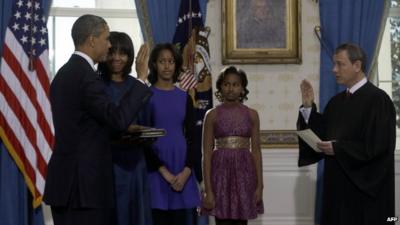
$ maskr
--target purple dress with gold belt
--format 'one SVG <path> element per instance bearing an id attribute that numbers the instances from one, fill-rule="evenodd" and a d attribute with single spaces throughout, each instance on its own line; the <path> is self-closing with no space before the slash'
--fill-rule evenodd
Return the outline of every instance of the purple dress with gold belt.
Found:
<path id="1" fill-rule="evenodd" d="M 263 213 L 263 202 L 257 204 L 255 200 L 255 193 L 257 182 L 256 170 L 253 157 L 249 148 L 252 126 L 253 126 L 248 107 L 242 104 L 231 106 L 222 104 L 216 107 L 217 116 L 214 128 L 214 134 L 217 141 L 226 140 L 239 140 L 248 144 L 243 147 L 243 143 L 236 145 L 231 143 L 219 145 L 217 144 L 212 154 L 211 173 L 211 178 L 212 188 L 215 199 L 215 208 L 210 211 L 210 214 L 215 216 L 220 219 L 237 219 L 246 220 L 256 218 L 258 214 Z"/>

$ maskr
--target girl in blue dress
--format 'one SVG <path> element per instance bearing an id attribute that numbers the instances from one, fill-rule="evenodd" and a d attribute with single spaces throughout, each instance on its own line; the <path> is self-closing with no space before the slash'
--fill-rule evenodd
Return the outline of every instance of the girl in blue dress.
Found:
<path id="1" fill-rule="evenodd" d="M 192 140 L 194 128 L 193 105 L 191 98 L 185 91 L 175 86 L 182 64 L 182 57 L 172 44 L 159 44 L 152 51 L 150 55 L 149 65 L 150 73 L 148 79 L 152 86 L 153 95 L 150 100 L 147 108 L 146 117 L 150 127 L 162 128 L 166 130 L 166 135 L 157 139 L 153 145 L 153 149 L 159 160 L 159 165 L 157 170 L 149 173 L 152 212 L 154 225 L 179 225 L 192 224 L 193 216 L 188 210 L 194 209 L 200 205 L 200 196 L 193 170 L 193 144 Z"/>

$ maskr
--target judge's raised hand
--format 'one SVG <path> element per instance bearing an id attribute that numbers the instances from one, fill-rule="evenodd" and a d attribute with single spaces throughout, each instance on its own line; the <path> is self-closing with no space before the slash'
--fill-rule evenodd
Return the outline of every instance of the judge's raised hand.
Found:
<path id="1" fill-rule="evenodd" d="M 303 107 L 307 107 L 305 108 L 311 107 L 313 102 L 314 102 L 314 93 L 313 88 L 311 84 L 308 80 L 305 79 L 301 82 L 300 87 L 302 95 L 302 101 Z"/>
<path id="2" fill-rule="evenodd" d="M 149 44 L 147 43 L 143 43 L 140 48 L 136 58 L 135 65 L 136 70 L 138 79 L 140 79 L 145 82 L 147 80 L 148 74 L 148 65 L 150 50 Z"/>
<path id="3" fill-rule="evenodd" d="M 323 142 L 318 142 L 317 145 L 318 149 L 319 149 L 324 153 L 327 155 L 335 155 L 333 149 L 332 141 L 321 141 Z"/>

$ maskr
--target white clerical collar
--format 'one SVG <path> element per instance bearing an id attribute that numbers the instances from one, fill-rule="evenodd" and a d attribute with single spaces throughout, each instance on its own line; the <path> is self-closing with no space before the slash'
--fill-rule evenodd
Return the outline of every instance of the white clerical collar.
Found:
<path id="1" fill-rule="evenodd" d="M 96 66 L 95 68 L 94 62 L 88 55 L 80 51 L 75 51 L 74 54 L 78 55 L 84 58 L 89 64 L 93 69 L 95 72 L 96 70 Z"/>
<path id="2" fill-rule="evenodd" d="M 367 83 L 367 79 L 365 76 L 363 79 L 358 82 L 349 89 L 348 87 L 347 90 L 352 94 L 360 88 L 365 84 Z"/>

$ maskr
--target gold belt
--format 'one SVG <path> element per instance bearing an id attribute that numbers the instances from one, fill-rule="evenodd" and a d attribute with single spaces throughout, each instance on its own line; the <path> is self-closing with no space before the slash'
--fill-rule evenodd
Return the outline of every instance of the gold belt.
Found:
<path id="1" fill-rule="evenodd" d="M 250 148 L 250 138 L 246 137 L 234 136 L 229 136 L 227 137 L 219 138 L 215 140 L 215 145 L 216 149 L 221 149 L 226 148 L 230 149 L 247 148 L 247 149 Z"/>

